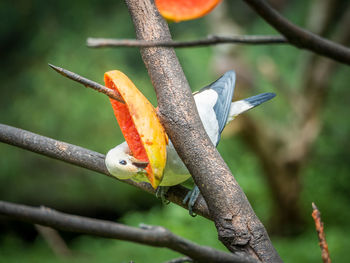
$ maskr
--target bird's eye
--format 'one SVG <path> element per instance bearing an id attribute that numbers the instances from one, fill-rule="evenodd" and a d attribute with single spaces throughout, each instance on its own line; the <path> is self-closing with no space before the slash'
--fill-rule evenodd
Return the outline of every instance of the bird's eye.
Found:
<path id="1" fill-rule="evenodd" d="M 124 165 L 128 164 L 127 163 L 125 160 L 121 160 L 120 159 L 119 164 Z"/>

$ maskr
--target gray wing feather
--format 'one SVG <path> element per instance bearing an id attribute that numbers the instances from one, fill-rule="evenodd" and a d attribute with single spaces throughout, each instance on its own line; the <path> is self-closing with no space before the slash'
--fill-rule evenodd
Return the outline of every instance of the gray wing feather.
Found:
<path id="1" fill-rule="evenodd" d="M 210 89 L 215 91 L 218 95 L 218 99 L 214 107 L 214 109 L 218 123 L 219 129 L 218 137 L 216 145 L 217 145 L 220 139 L 221 132 L 222 132 L 226 124 L 229 115 L 232 99 L 234 92 L 236 76 L 234 71 L 227 71 L 224 75 L 214 82 L 200 90 L 199 93 L 205 90 Z"/>

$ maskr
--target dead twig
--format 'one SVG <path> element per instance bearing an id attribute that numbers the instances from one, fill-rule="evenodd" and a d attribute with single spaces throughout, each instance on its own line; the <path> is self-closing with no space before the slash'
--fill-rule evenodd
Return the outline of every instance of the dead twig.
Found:
<path id="1" fill-rule="evenodd" d="M 312 203 L 313 213 L 312 211 L 312 216 L 315 222 L 315 227 L 318 235 L 319 243 L 321 250 L 322 259 L 324 263 L 331 263 L 330 255 L 329 254 L 328 245 L 326 241 L 324 230 L 324 225 L 322 221 L 321 220 L 321 215 L 315 203 Z"/>
<path id="2" fill-rule="evenodd" d="M 231 36 L 219 36 L 214 35 L 206 37 L 208 38 L 189 41 L 148 41 L 132 39 L 121 39 L 99 38 L 87 38 L 87 46 L 92 48 L 111 47 L 173 47 L 177 48 L 196 47 L 223 44 L 245 44 L 254 45 L 277 44 L 287 44 L 288 42 L 286 38 L 282 36 L 266 35 L 253 35 Z"/>
<path id="3" fill-rule="evenodd" d="M 60 67 L 55 66 L 51 64 L 48 64 L 50 67 L 63 76 L 82 84 L 86 87 L 88 87 L 93 89 L 106 95 L 111 98 L 116 100 L 122 103 L 125 103 L 123 99 L 120 95 L 119 93 L 104 86 L 98 83 L 81 76 L 75 73 Z"/>

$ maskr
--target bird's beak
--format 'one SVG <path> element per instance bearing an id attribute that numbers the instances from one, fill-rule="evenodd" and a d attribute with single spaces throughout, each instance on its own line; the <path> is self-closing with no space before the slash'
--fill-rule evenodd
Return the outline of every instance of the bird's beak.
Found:
<path id="1" fill-rule="evenodd" d="M 148 166 L 149 162 L 142 161 L 137 159 L 138 158 L 132 157 L 131 160 L 132 164 L 137 167 L 139 168 L 144 169 Z"/>

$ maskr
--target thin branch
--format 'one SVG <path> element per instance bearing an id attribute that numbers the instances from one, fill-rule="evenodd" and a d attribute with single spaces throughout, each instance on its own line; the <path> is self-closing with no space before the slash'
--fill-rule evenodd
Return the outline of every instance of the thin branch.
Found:
<path id="1" fill-rule="evenodd" d="M 247 198 L 217 150 L 210 140 L 199 117 L 189 85 L 173 48 L 167 47 L 142 47 L 141 54 L 156 92 L 159 106 L 159 115 L 164 126 L 179 155 L 190 172 L 205 199 L 218 232 L 219 239 L 231 252 L 239 252 L 256 258 L 263 262 L 282 262 L 273 246 L 264 227 L 255 214 Z M 137 39 L 145 41 L 171 41 L 171 37 L 167 23 L 160 15 L 152 0 L 126 0 L 127 5 L 135 27 Z"/>
<path id="2" fill-rule="evenodd" d="M 339 62 L 350 65 L 350 49 L 344 46 L 328 40 L 306 30 L 299 27 L 292 23 L 281 15 L 269 5 L 266 1 L 262 0 L 244 0 L 247 4 L 251 6 L 258 14 L 280 33 L 292 44 L 299 48 L 303 49 L 307 49 L 312 51 L 316 53 L 333 59 Z"/>
<path id="3" fill-rule="evenodd" d="M 116 100 L 122 103 L 125 103 L 123 99 L 120 95 L 119 93 L 104 86 L 98 83 L 83 77 L 75 73 L 60 67 L 55 66 L 51 64 L 48 64 L 50 67 L 63 76 L 80 83 L 87 87 L 91 88 L 106 95 L 111 98 Z"/>
<path id="4" fill-rule="evenodd" d="M 283 36 L 265 35 L 267 36 L 259 35 L 253 35 L 231 36 L 219 36 L 214 35 L 206 37 L 208 38 L 189 41 L 170 41 L 172 40 L 164 41 L 148 41 L 132 39 L 120 39 L 98 38 L 87 38 L 87 46 L 92 48 L 111 47 L 174 47 L 178 48 L 195 47 L 214 45 L 223 44 L 247 44 L 254 45 L 277 44 L 286 44 L 289 42 Z"/>
<path id="5" fill-rule="evenodd" d="M 81 233 L 108 238 L 124 240 L 156 247 L 165 247 L 183 254 L 199 262 L 256 262 L 248 258 L 217 250 L 210 247 L 198 245 L 190 241 L 176 235 L 164 228 L 159 226 L 149 226 L 140 228 L 132 227 L 108 221 L 95 219 L 63 213 L 45 207 L 35 208 L 23 205 L 14 204 L 9 202 L 0 201 L 0 214 L 8 216 L 12 218 L 28 222 L 47 226 L 66 231 Z"/>
<path id="6" fill-rule="evenodd" d="M 105 155 L 74 145 L 36 134 L 31 132 L 6 125 L 0 123 L 0 142 L 2 142 L 28 150 L 37 153 L 56 159 L 94 171 L 108 176 L 114 179 L 118 180 L 117 178 L 110 175 L 104 163 Z M 179 185 L 180 186 L 171 187 L 167 194 L 167 199 L 172 202 L 182 207 L 187 208 L 182 202 L 188 191 L 187 189 Z M 209 212 L 206 203 L 202 197 L 200 196 L 194 207 L 194 212 L 206 218 L 210 219 Z M 120 180 L 120 181 L 134 186 L 154 195 L 156 193 L 149 183 L 137 183 L 131 180 Z"/>
<path id="7" fill-rule="evenodd" d="M 322 259 L 324 263 L 331 263 L 331 261 L 328 249 L 328 245 L 326 241 L 324 230 L 324 226 L 322 221 L 321 220 L 321 215 L 317 207 L 314 203 L 312 203 L 313 213 L 312 211 L 312 216 L 315 222 L 315 227 L 318 235 L 319 243 L 321 249 Z"/>

